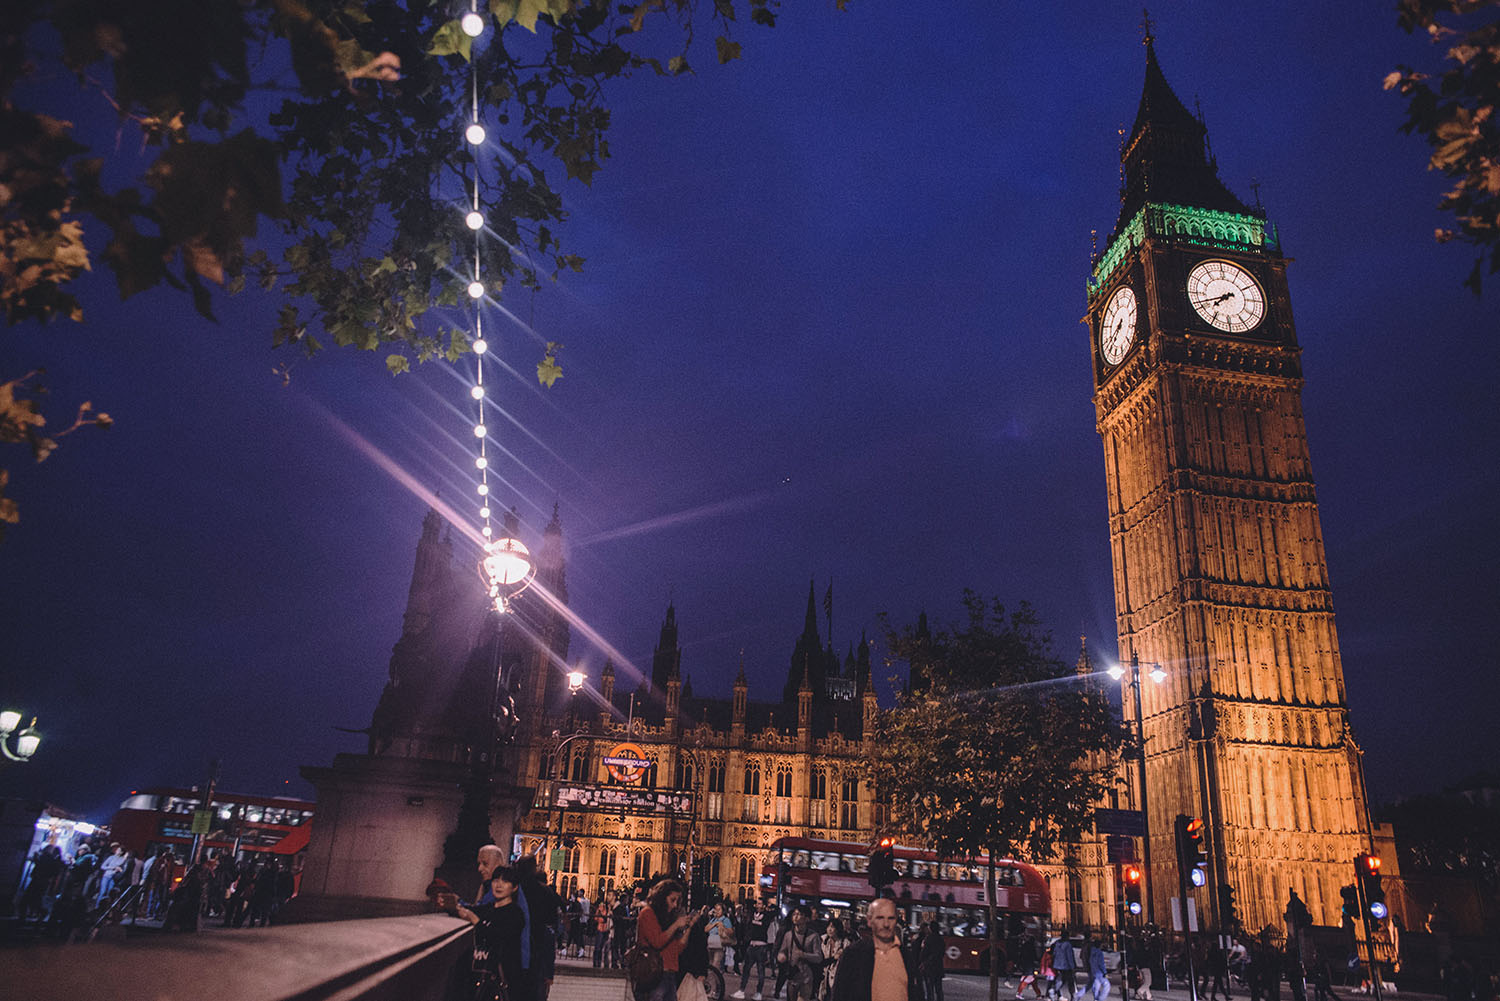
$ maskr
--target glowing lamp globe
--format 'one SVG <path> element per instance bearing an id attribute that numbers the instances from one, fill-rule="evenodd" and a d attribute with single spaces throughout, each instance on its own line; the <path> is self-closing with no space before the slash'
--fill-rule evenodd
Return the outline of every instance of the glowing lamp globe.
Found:
<path id="1" fill-rule="evenodd" d="M 576 669 L 568 672 L 568 684 L 570 692 L 576 692 L 581 689 L 586 679 L 586 674 L 582 671 Z"/>
<path id="2" fill-rule="evenodd" d="M 468 37 L 477 37 L 483 33 L 484 27 L 484 19 L 476 13 L 471 12 L 464 15 L 460 22 L 461 29 Z"/>
<path id="3" fill-rule="evenodd" d="M 535 575 L 535 565 L 526 547 L 517 539 L 507 536 L 503 536 L 487 543 L 481 568 L 495 602 L 496 610 L 503 613 L 509 610 L 509 602 L 521 593 L 528 587 Z"/>
<path id="4" fill-rule="evenodd" d="M 1125 672 L 1121 666 L 1117 665 L 1113 665 L 1107 669 L 1106 673 L 1114 680 L 1117 681 L 1121 679 Z"/>
<path id="5" fill-rule="evenodd" d="M 0 736 L 8 735 L 18 727 L 22 718 L 20 712 L 9 710 L 0 712 Z"/>
<path id="6" fill-rule="evenodd" d="M 468 228 L 476 231 L 483 227 L 485 219 L 484 215 L 478 211 L 470 211 L 465 217 L 465 222 Z"/>
<path id="7" fill-rule="evenodd" d="M 465 139 L 472 145 L 478 146 L 485 141 L 486 136 L 486 132 L 483 126 L 478 123 L 473 123 L 468 126 L 465 131 Z"/>
<path id="8" fill-rule="evenodd" d="M 1150 679 L 1155 683 L 1160 684 L 1166 679 L 1167 673 L 1159 664 L 1155 664 L 1149 674 Z"/>

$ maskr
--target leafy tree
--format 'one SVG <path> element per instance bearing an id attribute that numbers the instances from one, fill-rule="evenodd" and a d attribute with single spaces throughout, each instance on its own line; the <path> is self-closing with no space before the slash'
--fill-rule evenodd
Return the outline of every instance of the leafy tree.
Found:
<path id="1" fill-rule="evenodd" d="M 1457 229 L 1438 228 L 1436 236 L 1440 243 L 1456 239 L 1476 245 L 1479 252 L 1465 284 L 1479 295 L 1486 257 L 1490 274 L 1500 271 L 1500 124 L 1495 117 L 1500 103 L 1500 0 L 1399 0 L 1399 23 L 1409 34 L 1421 28 L 1433 43 L 1447 45 L 1443 70 L 1436 76 L 1404 64 L 1384 78 L 1385 89 L 1395 89 L 1408 101 L 1408 117 L 1401 129 L 1424 137 L 1432 148 L 1428 168 L 1441 172 L 1454 183 L 1438 203 L 1440 208 L 1453 214 Z"/>
<path id="2" fill-rule="evenodd" d="M 422 0 L 12 0 L 0 6 L 0 308 L 7 323 L 85 319 L 74 285 L 102 263 L 124 298 L 164 285 L 187 292 L 199 314 L 213 318 L 216 296 L 254 284 L 285 297 L 271 339 L 315 353 L 324 341 L 384 352 L 392 373 L 435 357 L 456 358 L 470 348 L 467 334 L 440 317 L 441 307 L 458 305 L 477 251 L 462 216 L 476 198 L 487 229 L 477 252 L 489 295 L 497 297 L 583 265 L 583 257 L 564 248 L 557 228 L 566 218 L 557 176 L 588 182 L 609 156 L 604 86 L 641 68 L 666 76 L 690 72 L 699 33 L 713 36 L 713 58 L 724 63 L 740 56 L 737 24 L 774 25 L 779 0 L 483 0 L 485 35 L 480 45 L 460 28 L 469 2 Z M 113 109 L 121 129 L 94 142 L 61 117 L 59 101 L 81 95 Z M 476 193 L 473 149 L 461 139 L 477 98 L 489 133 Z M 562 375 L 555 343 L 548 343 L 536 369 L 547 387 Z M 154 152 L 143 170 L 121 170 L 110 159 L 121 148 Z"/>
<path id="3" fill-rule="evenodd" d="M 1050 638 L 1027 603 L 1009 613 L 1001 603 L 965 589 L 961 621 L 932 633 L 923 621 L 897 630 L 885 621 L 890 656 L 913 664 L 910 686 L 892 710 L 879 716 L 873 739 L 866 742 L 872 776 L 879 796 L 890 802 L 895 827 L 941 855 L 962 858 L 990 856 L 988 922 L 992 956 L 999 938 L 994 906 L 994 862 L 1012 854 L 1040 861 L 1056 857 L 1063 846 L 1080 838 L 1091 824 L 1096 805 L 1116 782 L 1115 762 L 1130 740 L 1103 691 L 1076 676 L 1050 652 Z M 1000 969 L 990 964 L 990 1000 L 997 1001 Z"/>
<path id="4" fill-rule="evenodd" d="M 40 402 L 46 391 L 40 380 L 43 374 L 38 370 L 0 384 L 0 443 L 24 445 L 29 448 L 36 462 L 44 461 L 58 445 L 58 439 L 86 426 L 109 427 L 113 422 L 108 414 L 95 411 L 89 401 L 79 405 L 71 425 L 49 433 L 45 430 L 46 420 Z M 4 495 L 10 479 L 8 470 L 0 467 L 0 540 L 4 537 L 5 525 L 19 522 L 19 510 L 14 500 Z"/>
<path id="5" fill-rule="evenodd" d="M 1500 888 L 1500 809 L 1452 793 L 1416 797 L 1378 808 L 1375 812 L 1380 821 L 1391 823 L 1394 828 L 1402 872 L 1425 872 L 1463 877 L 1491 890 Z"/>

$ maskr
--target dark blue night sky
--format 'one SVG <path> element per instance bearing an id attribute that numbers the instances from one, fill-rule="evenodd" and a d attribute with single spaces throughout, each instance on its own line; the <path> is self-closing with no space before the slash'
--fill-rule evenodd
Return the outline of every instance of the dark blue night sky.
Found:
<path id="1" fill-rule="evenodd" d="M 744 31 L 745 59 L 671 81 L 644 75 L 613 88 L 612 159 L 590 187 L 568 185 L 571 247 L 589 258 L 585 274 L 505 302 L 536 334 L 502 323 L 497 353 L 521 375 L 501 382 L 502 403 L 536 440 L 501 426 L 498 441 L 518 457 L 496 465 L 533 541 L 558 501 L 568 543 L 571 607 L 636 666 L 646 666 L 669 599 L 675 602 L 694 691 L 727 694 L 742 648 L 754 698 L 776 696 L 801 626 L 811 577 L 820 600 L 832 577 L 836 648 L 879 634 L 878 615 L 952 617 L 962 587 L 1035 604 L 1069 661 L 1083 633 L 1097 661 L 1116 651 L 1102 455 L 1094 425 L 1084 293 L 1094 229 L 1101 248 L 1118 212 L 1118 131 L 1133 121 L 1144 69 L 1139 9 L 1129 4 L 861 3 L 840 15 L 831 3 L 787 4 L 775 31 Z M 57 418 L 86 398 L 116 418 L 109 433 L 78 433 L 40 468 L 10 461 L 23 517 L 0 546 L 0 702 L 38 715 L 45 740 L 34 763 L 0 770 L 0 795 L 34 794 L 102 821 L 132 787 L 200 781 L 211 756 L 223 758 L 225 789 L 310 795 L 296 770 L 362 744 L 332 727 L 367 725 L 397 636 L 425 501 L 383 471 L 357 439 L 457 505 L 473 506 L 465 381 L 439 366 L 393 380 L 376 355 L 333 351 L 310 361 L 269 347 L 274 298 L 222 299 L 218 326 L 196 319 L 185 297 L 159 290 L 122 304 L 102 272 L 85 287 L 89 323 L 7 331 L 6 376 L 46 364 Z M 1305 406 L 1350 706 L 1375 800 L 1438 788 L 1500 758 L 1496 734 L 1497 508 L 1496 291 L 1481 301 L 1459 285 L 1472 261 L 1464 247 L 1434 245 L 1441 182 L 1380 79 L 1399 63 L 1437 59 L 1426 39 L 1404 35 L 1386 5 L 1170 3 L 1152 6 L 1162 69 L 1189 108 L 1199 101 L 1223 180 L 1246 201 L 1263 201 L 1286 250 L 1306 377 Z M 539 340 L 562 341 L 564 378 L 544 393 L 532 377 Z M 573 653 L 595 677 L 604 657 L 575 633 Z"/>

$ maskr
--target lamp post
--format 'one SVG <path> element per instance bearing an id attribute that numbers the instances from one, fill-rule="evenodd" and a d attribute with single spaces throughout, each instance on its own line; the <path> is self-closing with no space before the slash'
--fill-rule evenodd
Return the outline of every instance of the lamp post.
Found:
<path id="1" fill-rule="evenodd" d="M 556 828 L 556 847 L 563 847 L 563 833 L 559 816 L 558 795 L 560 782 L 567 776 L 563 751 L 573 741 L 589 734 L 575 730 L 576 722 L 575 708 L 577 695 L 586 682 L 586 673 L 576 668 L 567 673 L 569 692 L 569 729 L 573 731 L 559 742 L 553 753 L 552 767 L 551 809 L 549 821 L 549 834 Z M 546 843 L 548 850 L 548 867 L 555 879 L 558 871 L 551 865 L 550 850 L 552 846 L 549 839 Z"/>
<path id="2" fill-rule="evenodd" d="M 1128 676 L 1127 683 L 1133 691 L 1136 728 L 1138 740 L 1137 757 L 1138 781 L 1140 792 L 1140 807 L 1143 819 L 1144 834 L 1142 840 L 1147 923 L 1154 920 L 1154 881 L 1151 865 L 1151 847 L 1147 793 L 1145 739 L 1141 697 L 1140 666 L 1137 654 L 1133 652 L 1129 669 L 1116 664 L 1106 671 L 1114 680 L 1119 681 Z M 1151 664 L 1147 675 L 1158 685 L 1165 681 L 1168 673 L 1158 664 Z"/>
<path id="3" fill-rule="evenodd" d="M 35 728 L 36 718 L 32 718 L 31 723 L 25 728 L 16 733 L 16 751 L 10 750 L 10 738 L 20 724 L 23 717 L 21 713 L 13 710 L 0 711 L 0 750 L 8 760 L 19 762 L 26 762 L 32 757 L 39 745 L 41 737 Z"/>

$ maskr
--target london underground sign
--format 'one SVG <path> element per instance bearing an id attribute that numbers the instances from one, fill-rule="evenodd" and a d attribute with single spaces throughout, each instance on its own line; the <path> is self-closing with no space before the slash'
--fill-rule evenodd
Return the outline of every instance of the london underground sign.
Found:
<path id="1" fill-rule="evenodd" d="M 652 763 L 645 755 L 644 750 L 634 743 L 626 742 L 615 746 L 603 760 L 612 778 L 621 783 L 633 783 L 639 780 Z"/>

